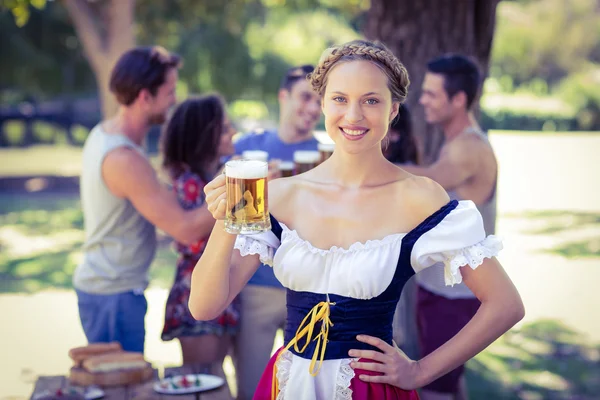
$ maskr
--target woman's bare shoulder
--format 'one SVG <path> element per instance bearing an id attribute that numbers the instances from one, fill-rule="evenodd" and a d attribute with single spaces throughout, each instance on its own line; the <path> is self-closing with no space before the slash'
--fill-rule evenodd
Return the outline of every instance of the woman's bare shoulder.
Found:
<path id="1" fill-rule="evenodd" d="M 268 182 L 268 193 L 269 208 L 273 213 L 277 215 L 290 205 L 292 198 L 297 186 L 297 179 L 294 177 L 288 177 L 286 178 L 280 178 L 272 180 Z"/>
<path id="2" fill-rule="evenodd" d="M 397 194 L 403 196 L 406 200 L 406 204 L 409 205 L 419 219 L 424 219 L 437 211 L 449 202 L 449 197 L 447 193 L 441 185 L 429 178 L 412 175 L 401 182 L 398 189 L 401 193 Z"/>

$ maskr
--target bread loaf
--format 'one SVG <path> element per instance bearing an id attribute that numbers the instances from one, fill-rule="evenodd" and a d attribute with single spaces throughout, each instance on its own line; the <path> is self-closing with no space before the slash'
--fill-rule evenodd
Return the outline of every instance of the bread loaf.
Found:
<path id="1" fill-rule="evenodd" d="M 148 365 L 144 358 L 142 353 L 130 352 L 113 352 L 90 357 L 83 361 L 83 368 L 90 372 L 105 372 L 130 369 L 144 368 Z"/>
<path id="2" fill-rule="evenodd" d="M 123 350 L 119 342 L 112 342 L 110 343 L 95 343 L 80 347 L 74 348 L 69 351 L 69 356 L 74 361 L 76 365 L 80 365 L 84 360 L 90 357 L 102 354 L 114 352 L 119 352 Z"/>

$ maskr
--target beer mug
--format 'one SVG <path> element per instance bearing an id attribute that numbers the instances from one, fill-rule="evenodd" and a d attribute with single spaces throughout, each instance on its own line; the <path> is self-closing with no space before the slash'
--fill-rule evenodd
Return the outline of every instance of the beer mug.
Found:
<path id="1" fill-rule="evenodd" d="M 320 155 L 319 151 L 295 151 L 294 154 L 295 174 L 303 173 L 315 167 L 319 164 L 320 159 Z"/>
<path id="2" fill-rule="evenodd" d="M 320 154 L 320 163 L 324 162 L 326 160 L 332 155 L 335 148 L 335 144 L 333 143 L 319 143 L 318 146 L 318 150 Z"/>
<path id="3" fill-rule="evenodd" d="M 261 232 L 271 229 L 270 217 L 268 211 L 268 190 L 267 181 L 268 165 L 266 161 L 252 160 L 233 160 L 226 163 L 225 167 L 226 183 L 226 206 L 225 229 L 228 233 L 237 234 L 249 234 Z"/>
<path id="4" fill-rule="evenodd" d="M 283 161 L 279 163 L 279 170 L 281 174 L 282 177 L 288 177 L 293 176 L 294 172 L 294 168 L 295 166 L 293 162 L 287 161 Z"/>
<path id="5" fill-rule="evenodd" d="M 249 160 L 251 160 L 268 161 L 269 153 L 265 151 L 259 150 L 249 150 L 242 152 L 242 159 Z"/>

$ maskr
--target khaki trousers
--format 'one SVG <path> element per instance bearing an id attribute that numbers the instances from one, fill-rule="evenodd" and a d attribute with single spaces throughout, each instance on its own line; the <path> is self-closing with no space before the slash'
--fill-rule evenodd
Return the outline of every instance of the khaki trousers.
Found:
<path id="1" fill-rule="evenodd" d="M 241 303 L 240 320 L 240 329 L 234 340 L 234 358 L 238 391 L 238 400 L 251 400 L 264 370 L 268 363 L 273 352 L 274 340 L 278 329 L 284 327 L 286 316 L 286 293 L 285 289 L 266 286 L 252 285 L 247 285 L 240 294 Z"/>

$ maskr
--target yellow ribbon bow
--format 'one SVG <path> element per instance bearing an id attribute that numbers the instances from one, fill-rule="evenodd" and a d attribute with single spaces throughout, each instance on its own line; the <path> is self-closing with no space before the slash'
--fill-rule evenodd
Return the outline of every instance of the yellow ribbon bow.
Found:
<path id="1" fill-rule="evenodd" d="M 308 346 L 312 340 L 316 340 L 317 342 L 309 368 L 309 372 L 312 377 L 317 375 L 323 363 L 327 344 L 329 329 L 333 324 L 330 318 L 330 306 L 335 304 L 328 301 L 319 303 L 312 308 L 301 323 L 297 330 L 296 335 L 278 355 L 274 365 L 272 383 L 272 393 L 271 398 L 275 400 L 279 390 L 277 378 L 277 369 L 276 364 L 282 354 L 293 346 L 297 353 L 302 353 Z M 316 324 L 322 320 L 320 332 L 313 338 L 314 329 Z M 299 349 L 299 341 L 306 336 L 306 340 L 303 347 Z M 317 359 L 319 364 L 317 365 Z"/>

